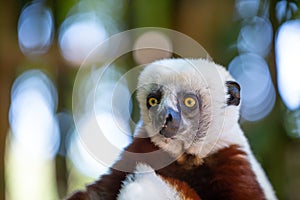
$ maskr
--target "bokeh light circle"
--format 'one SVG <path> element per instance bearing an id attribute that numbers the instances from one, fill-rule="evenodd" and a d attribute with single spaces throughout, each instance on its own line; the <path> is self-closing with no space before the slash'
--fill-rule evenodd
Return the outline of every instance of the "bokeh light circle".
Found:
<path id="1" fill-rule="evenodd" d="M 228 70 L 241 86 L 241 97 L 242 101 L 241 106 L 241 116 L 245 119 L 249 121 L 256 121 L 265 117 L 271 111 L 274 106 L 276 97 L 274 88 L 266 61 L 261 57 L 257 55 L 253 54 L 243 54 L 234 58 L 229 65 Z"/>
<path id="2" fill-rule="evenodd" d="M 253 18 L 245 20 L 238 37 L 238 44 L 237 42 L 238 49 L 240 53 L 254 53 L 259 55 L 263 57 L 267 55 L 269 52 L 272 43 L 273 35 L 273 30 L 271 22 L 267 19 L 262 17 L 253 17 Z"/>
<path id="3" fill-rule="evenodd" d="M 135 43 L 133 48 L 139 50 L 134 51 L 133 54 L 135 61 L 140 64 L 144 64 L 152 62 L 159 59 L 171 57 L 172 55 L 172 44 L 170 40 L 166 36 L 159 32 L 155 31 L 150 31 L 145 33 L 138 37 Z M 165 50 L 160 50 L 163 49 Z"/>
<path id="4" fill-rule="evenodd" d="M 279 28 L 276 40 L 275 47 L 276 59 L 278 75 L 277 77 L 278 87 L 279 93 L 283 101 L 287 108 L 291 110 L 295 110 L 300 108 L 300 77 L 299 79 L 300 71 L 300 58 L 299 54 L 300 42 L 300 20 L 295 20 L 289 21 L 281 25 Z"/>
<path id="5" fill-rule="evenodd" d="M 56 154 L 58 150 L 60 142 L 59 132 L 59 128 L 56 117 L 57 98 L 57 93 L 55 87 L 46 75 L 40 71 L 36 70 L 30 70 L 20 75 L 13 84 L 11 98 L 12 100 L 9 112 L 9 120 L 12 131 L 13 140 L 14 144 L 18 144 L 24 151 L 31 155 L 40 157 L 41 158 L 53 158 Z"/>
<path id="6" fill-rule="evenodd" d="M 104 41 L 108 37 L 108 33 L 104 26 L 103 22 L 97 17 L 95 13 L 91 12 L 92 13 L 82 13 L 70 16 L 66 19 L 60 28 L 59 37 L 59 44 L 63 57 L 68 61 L 77 65 L 80 65 L 92 50 L 100 43 Z"/>
<path id="7" fill-rule="evenodd" d="M 26 55 L 38 55 L 43 54 L 47 52 L 52 42 L 54 33 L 54 22 L 51 10 L 47 8 L 41 3 L 31 3 L 25 7 L 22 11 L 18 21 L 18 36 L 19 46 L 22 52 Z"/>

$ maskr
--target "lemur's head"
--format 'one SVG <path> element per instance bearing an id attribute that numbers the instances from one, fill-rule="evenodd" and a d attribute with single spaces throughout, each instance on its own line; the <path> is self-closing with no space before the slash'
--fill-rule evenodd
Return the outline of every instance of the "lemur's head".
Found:
<path id="1" fill-rule="evenodd" d="M 222 142 L 227 142 L 221 139 L 225 137 L 226 132 L 231 131 L 232 127 L 237 127 L 239 115 L 240 93 L 240 87 L 223 67 L 207 60 L 199 59 L 166 59 L 149 64 L 140 75 L 139 79 L 137 95 L 141 111 L 141 117 L 143 125 L 152 141 L 166 151 L 176 154 L 181 152 L 185 152 L 193 154 L 207 154 L 215 145 L 219 145 L 223 146 Z"/>

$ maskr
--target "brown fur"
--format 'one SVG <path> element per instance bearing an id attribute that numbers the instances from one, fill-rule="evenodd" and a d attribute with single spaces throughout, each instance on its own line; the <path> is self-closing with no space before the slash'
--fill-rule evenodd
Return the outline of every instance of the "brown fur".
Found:
<path id="1" fill-rule="evenodd" d="M 178 181 L 180 180 L 169 177 L 165 177 L 161 176 L 162 180 L 163 179 L 172 187 L 177 191 L 180 192 L 180 196 L 182 199 L 183 200 L 201 200 L 201 199 L 195 191 L 195 190 L 190 187 L 187 183 L 183 181 Z"/>
<path id="2" fill-rule="evenodd" d="M 159 174 L 164 177 L 169 177 L 188 184 L 198 195 L 203 200 L 219 199 L 226 200 L 236 199 L 251 200 L 261 200 L 265 198 L 261 188 L 258 183 L 252 170 L 250 164 L 246 158 L 246 154 L 236 145 L 232 145 L 217 152 L 204 159 L 202 165 L 186 165 L 182 161 L 178 162 L 174 162 L 167 166 L 156 171 Z M 116 199 L 123 181 L 128 173 L 112 169 L 110 174 L 102 176 L 100 180 L 89 186 L 87 186 L 87 191 L 76 193 L 68 199 L 74 200 L 76 199 L 83 200 L 98 200 L 96 199 L 112 200 Z M 158 148 L 151 142 L 149 138 L 136 138 L 131 145 L 127 146 L 127 151 L 139 153 L 145 153 L 158 150 Z M 124 165 L 129 166 L 133 171 L 137 162 L 145 162 L 149 159 L 156 159 L 151 157 L 138 160 L 135 158 L 127 156 L 122 156 L 122 159 L 114 165 L 116 167 Z M 190 166 L 188 170 L 186 166 Z M 185 159 L 184 160 L 189 161 L 189 159 Z"/>
<path id="3" fill-rule="evenodd" d="M 125 165 L 133 171 L 135 168 L 136 162 L 140 161 L 134 159 L 136 158 L 123 155 L 121 160 L 115 163 L 111 169 L 110 174 L 102 176 L 98 181 L 86 187 L 86 191 L 82 192 L 81 191 L 73 194 L 67 200 L 112 200 L 116 199 L 118 194 L 121 187 L 122 181 L 124 181 L 128 173 L 114 169 L 119 168 Z M 146 153 L 153 152 L 159 149 L 151 142 L 149 138 L 135 138 L 133 142 L 126 149 L 127 151 L 135 153 Z M 141 161 L 144 162 L 146 161 Z"/>
<path id="4" fill-rule="evenodd" d="M 181 165 L 186 169 L 188 170 L 199 166 L 203 163 L 203 159 L 200 158 L 200 157 L 189 154 L 183 153 L 185 154 L 183 154 L 177 159 L 177 163 L 180 165 Z"/>
<path id="5" fill-rule="evenodd" d="M 220 199 L 227 200 L 231 199 L 256 200 L 260 200 L 265 199 L 263 192 L 257 181 L 249 163 L 245 158 L 245 154 L 237 145 L 233 145 L 223 149 L 206 158 L 201 166 L 186 170 L 186 167 L 175 162 L 165 168 L 161 169 L 157 173 L 187 182 L 197 193 L 202 199 Z"/>

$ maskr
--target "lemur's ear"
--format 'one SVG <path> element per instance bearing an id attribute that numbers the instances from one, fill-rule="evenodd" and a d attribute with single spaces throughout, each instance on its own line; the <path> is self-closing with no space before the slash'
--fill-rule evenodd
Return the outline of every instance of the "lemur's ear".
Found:
<path id="1" fill-rule="evenodd" d="M 228 87 L 227 93 L 229 94 L 229 98 L 227 100 L 227 105 L 235 105 L 235 106 L 239 105 L 240 101 L 240 86 L 237 82 L 231 81 L 227 81 L 226 83 L 227 89 Z"/>

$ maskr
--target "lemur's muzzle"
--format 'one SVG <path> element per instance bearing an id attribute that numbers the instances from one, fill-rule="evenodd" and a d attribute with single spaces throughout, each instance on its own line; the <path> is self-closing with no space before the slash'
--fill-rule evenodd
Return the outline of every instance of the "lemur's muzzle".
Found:
<path id="1" fill-rule="evenodd" d="M 171 108 L 166 108 L 161 114 L 165 116 L 164 118 L 164 122 L 160 131 L 160 134 L 167 138 L 170 138 L 176 135 L 179 129 L 181 121 L 181 117 L 180 112 L 176 111 Z"/>

